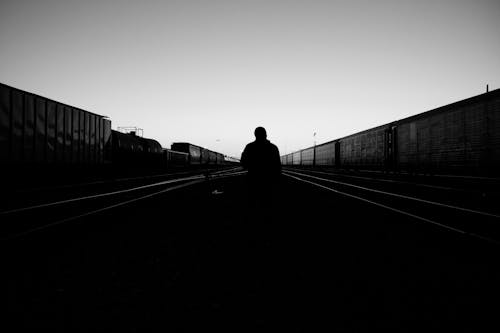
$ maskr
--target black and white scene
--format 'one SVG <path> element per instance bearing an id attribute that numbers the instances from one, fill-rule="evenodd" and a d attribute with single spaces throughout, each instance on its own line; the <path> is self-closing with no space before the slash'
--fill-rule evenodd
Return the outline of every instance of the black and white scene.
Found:
<path id="1" fill-rule="evenodd" d="M 498 327 L 500 288 L 500 1 L 494 0 L 19 0 L 1 0 L 0 7 L 0 235 L 2 271 L 2 332 L 371 332 L 488 332 Z"/>

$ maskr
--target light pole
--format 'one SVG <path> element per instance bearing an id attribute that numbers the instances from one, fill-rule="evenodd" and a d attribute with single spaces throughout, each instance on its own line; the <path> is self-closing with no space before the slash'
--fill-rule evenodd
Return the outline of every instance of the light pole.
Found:
<path id="1" fill-rule="evenodd" d="M 314 140 L 313 153 L 313 167 L 315 167 L 316 151 L 316 132 L 314 132 L 313 136 Z"/>
<path id="2" fill-rule="evenodd" d="M 215 140 L 217 144 L 216 145 L 217 149 L 216 156 L 216 160 L 215 162 L 216 166 L 216 170 L 219 170 L 219 166 L 223 163 L 224 163 L 224 159 L 223 161 L 218 161 L 218 157 L 220 152 L 219 153 L 220 148 L 218 143 L 220 142 L 220 139 L 217 139 Z"/>

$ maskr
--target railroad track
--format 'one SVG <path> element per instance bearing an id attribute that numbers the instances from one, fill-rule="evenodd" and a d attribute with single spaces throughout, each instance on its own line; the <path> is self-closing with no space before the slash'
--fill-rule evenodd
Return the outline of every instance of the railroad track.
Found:
<path id="1" fill-rule="evenodd" d="M 500 244 L 500 214 L 449 204 L 443 201 L 430 200 L 424 198 L 406 195 L 399 193 L 382 189 L 378 187 L 355 184 L 349 182 L 332 179 L 331 175 L 325 175 L 317 176 L 318 172 L 300 172 L 286 169 L 283 174 L 292 179 L 315 186 L 319 188 L 371 204 L 412 218 L 418 221 L 433 225 L 445 230 Z"/>
<path id="2" fill-rule="evenodd" d="M 427 177 L 405 178 L 401 179 L 397 176 L 389 176 L 381 174 L 370 175 L 364 174 L 358 175 L 348 174 L 337 172 L 329 172 L 314 170 L 300 170 L 303 174 L 317 175 L 338 181 L 340 185 L 344 183 L 363 186 L 399 194 L 412 196 L 433 201 L 439 201 L 454 206 L 458 206 L 490 213 L 500 215 L 500 208 L 497 203 L 500 196 L 500 180 L 496 179 L 479 179 L 477 183 L 472 183 L 476 177 L 462 177 L 454 176 L 455 181 L 444 183 L 437 181 L 435 177 Z M 285 171 L 297 171 L 297 169 L 285 168 Z"/>
<path id="3" fill-rule="evenodd" d="M 2 222 L 0 237 L 4 241 L 18 238 L 86 217 L 134 203 L 138 201 L 212 180 L 242 175 L 246 172 L 240 168 L 227 169 L 210 173 L 204 173 L 158 181 L 141 185 L 128 186 L 117 190 L 110 190 L 100 189 L 94 193 L 81 196 L 76 196 L 59 200 L 50 200 L 30 205 L 0 211 L 0 218 Z"/>
<path id="4" fill-rule="evenodd" d="M 200 175 L 216 175 L 222 172 L 234 171 L 238 168 L 228 168 L 220 170 L 211 169 L 203 170 L 193 170 L 187 171 L 130 177 L 101 179 L 83 182 L 60 185 L 25 188 L 18 188 L 10 191 L 8 196 L 0 203 L 0 212 L 30 206 L 35 206 L 50 201 L 54 202 L 63 200 L 74 197 L 90 196 L 100 192 L 109 192 L 123 190 L 144 185 L 153 184 L 163 181 L 173 180 L 185 177 Z"/>

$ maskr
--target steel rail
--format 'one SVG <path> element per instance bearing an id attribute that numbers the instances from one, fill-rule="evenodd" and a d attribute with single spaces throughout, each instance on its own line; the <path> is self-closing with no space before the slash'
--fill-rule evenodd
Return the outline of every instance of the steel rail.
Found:
<path id="1" fill-rule="evenodd" d="M 291 173 L 324 181 L 329 182 L 360 189 L 367 191 L 373 192 L 386 195 L 415 201 L 432 205 L 454 209 L 466 212 L 500 219 L 500 215 L 489 213 L 471 209 L 461 207 L 437 202 L 418 198 L 390 192 L 378 190 L 361 186 L 343 182 L 333 180 L 325 178 L 318 177 L 306 174 L 292 171 L 286 171 Z"/>
<path id="2" fill-rule="evenodd" d="M 151 184 L 134 187 L 121 190 L 103 193 L 91 195 L 69 199 L 52 202 L 48 203 L 13 209 L 0 212 L 0 215 L 4 215 L 37 209 L 43 208 L 75 202 L 98 198 L 103 197 L 116 195 L 125 193 L 144 189 L 174 183 L 198 179 L 203 179 L 207 178 L 203 175 L 190 176 L 192 177 L 179 178 L 163 181 Z"/>
<path id="3" fill-rule="evenodd" d="M 143 176 L 130 177 L 104 180 L 97 180 L 89 182 L 79 183 L 48 187 L 50 186 L 32 188 L 22 189 L 15 191 L 18 193 L 34 192 L 48 190 L 53 190 L 70 188 L 79 187 L 90 186 L 95 185 L 116 183 L 137 180 L 153 179 L 155 178 L 173 176 L 183 175 L 187 174 L 200 175 L 205 173 L 205 171 L 199 170 L 192 170 L 188 171 L 184 171 Z M 212 172 L 212 174 L 216 174 L 221 172 L 230 171 L 237 169 L 239 167 L 235 167 L 224 170 L 219 170 L 215 172 Z"/>
<path id="4" fill-rule="evenodd" d="M 460 234 L 469 236 L 473 237 L 496 244 L 496 245 L 500 245 L 500 242 L 494 239 L 474 233 L 470 232 L 444 224 L 438 222 L 427 218 L 392 207 L 358 196 L 337 190 L 317 183 L 294 176 L 284 172 L 284 175 L 293 179 L 316 186 L 336 193 L 345 196 L 366 202 L 370 204 L 390 210 L 419 220 L 439 227 L 447 230 L 455 232 Z"/>
<path id="5" fill-rule="evenodd" d="M 39 231 L 62 224 L 71 221 L 84 217 L 99 213 L 108 210 L 118 207 L 126 205 L 137 201 L 149 198 L 161 194 L 186 187 L 201 183 L 206 181 L 206 177 L 200 177 L 199 179 L 195 179 L 190 182 L 178 185 L 164 189 L 138 197 L 134 198 L 98 209 L 72 216 L 34 228 L 29 229 L 19 233 L 17 233 L 1 239 L 3 241 L 5 241 L 21 237 L 37 231 Z M 232 177 L 241 175 L 245 173 L 240 171 L 216 176 L 217 179 Z"/>
<path id="6" fill-rule="evenodd" d="M 371 180 L 381 182 L 395 183 L 402 184 L 411 185 L 421 187 L 427 187 L 435 189 L 455 191 L 466 191 L 466 189 L 441 186 L 432 185 L 415 183 L 406 181 L 387 179 L 374 178 L 361 176 L 346 175 L 344 174 L 327 172 L 314 170 L 306 170 L 308 171 L 301 170 L 304 172 L 308 172 L 328 175 L 340 177 L 351 178 L 366 180 Z M 290 168 L 286 169 L 293 172 Z"/>
<path id="7" fill-rule="evenodd" d="M 434 178 L 459 178 L 469 180 L 467 179 L 481 180 L 496 181 L 500 181 L 500 177 L 477 176 L 470 175 L 448 174 L 432 174 L 433 179 Z M 384 171 L 380 171 L 367 169 L 356 169 L 357 171 L 369 173 L 383 174 L 385 173 Z M 413 174 L 407 171 L 398 171 L 400 172 L 396 172 L 396 174 L 405 175 L 411 175 Z M 424 173 L 412 173 L 417 175 L 426 176 L 426 174 Z M 345 170 L 352 170 L 352 168 L 345 168 L 347 169 L 342 169 Z"/>

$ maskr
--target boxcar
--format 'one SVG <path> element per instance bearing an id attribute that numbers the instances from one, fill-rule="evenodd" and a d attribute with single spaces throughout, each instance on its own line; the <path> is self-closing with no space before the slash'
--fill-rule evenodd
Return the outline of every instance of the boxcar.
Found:
<path id="1" fill-rule="evenodd" d="M 217 164 L 217 156 L 215 152 L 211 151 L 207 152 L 209 153 L 209 164 Z"/>
<path id="2" fill-rule="evenodd" d="M 163 149 L 163 153 L 164 157 L 163 158 L 165 167 L 168 168 L 184 167 L 189 165 L 189 154 L 187 153 L 175 151 L 168 149 Z"/>
<path id="3" fill-rule="evenodd" d="M 417 172 L 474 174 L 498 176 L 500 165 L 500 88 L 499 89 L 387 124 L 373 128 L 290 154 L 284 156 L 283 162 L 287 165 L 311 165 L 311 148 L 314 152 L 312 164 L 318 166 L 329 166 Z"/>
<path id="4" fill-rule="evenodd" d="M 399 168 L 411 170 L 437 170 L 451 172 L 461 172 L 485 174 L 498 174 L 498 167 L 500 167 L 500 89 L 451 104 L 420 114 L 396 122 L 397 130 L 397 163 Z"/>
<path id="5" fill-rule="evenodd" d="M 297 152 L 292 153 L 292 164 L 295 165 L 301 165 L 301 151 L 297 151 Z"/>
<path id="6" fill-rule="evenodd" d="M 144 154 L 144 149 L 141 138 L 137 136 L 131 134 L 123 133 L 113 130 L 112 133 L 112 140 L 113 164 L 117 166 L 135 166 L 139 164 L 141 160 L 140 157 Z"/>
<path id="7" fill-rule="evenodd" d="M 54 164 L 69 164 L 73 165 L 84 164 L 102 164 L 109 161 L 109 155 L 111 140 L 111 121 L 104 116 L 99 115 L 40 96 L 11 87 L 0 83 L 0 164 L 5 165 Z"/>
<path id="8" fill-rule="evenodd" d="M 225 164 L 224 154 L 218 153 L 205 148 L 188 143 L 182 142 L 177 142 L 171 144 L 171 149 L 189 154 L 190 157 L 189 162 L 190 165 L 210 165 Z"/>
<path id="9" fill-rule="evenodd" d="M 345 167 L 358 167 L 374 169 L 383 168 L 385 164 L 384 154 L 384 135 L 388 125 L 384 125 L 345 137 L 339 140 L 340 144 L 339 146 L 340 150 L 339 154 L 341 159 L 339 164 Z"/>
<path id="10" fill-rule="evenodd" d="M 332 141 L 316 146 L 315 157 L 315 166 L 333 166 L 337 164 L 335 163 L 340 163 L 339 156 L 340 151 L 339 145 L 340 145 L 338 141 Z"/>
<path id="11" fill-rule="evenodd" d="M 198 146 L 183 142 L 175 142 L 177 143 L 172 143 L 171 148 L 171 150 L 182 152 L 189 154 L 189 164 L 192 165 L 200 165 L 201 161 L 202 153 L 202 148 Z"/>
<path id="12" fill-rule="evenodd" d="M 314 162 L 314 147 L 313 147 L 302 150 L 300 153 L 301 165 L 309 166 L 313 166 Z"/>

